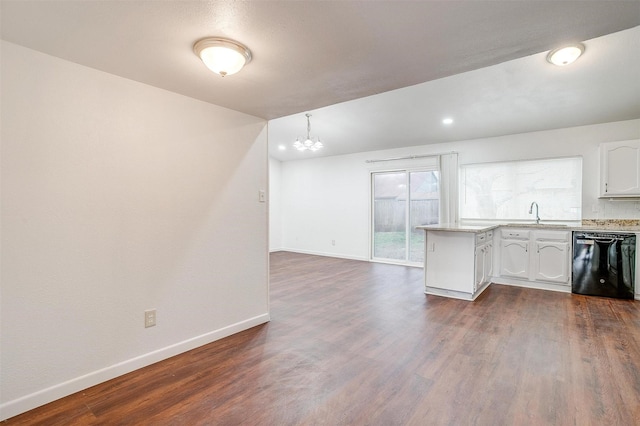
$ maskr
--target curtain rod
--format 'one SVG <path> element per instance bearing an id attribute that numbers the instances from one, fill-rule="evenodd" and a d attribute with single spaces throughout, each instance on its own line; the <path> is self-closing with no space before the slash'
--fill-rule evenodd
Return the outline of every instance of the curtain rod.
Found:
<path id="1" fill-rule="evenodd" d="M 422 158 L 433 157 L 437 157 L 442 155 L 453 154 L 458 154 L 454 151 L 450 151 L 452 152 L 439 153 L 420 155 L 414 155 L 402 157 L 389 158 L 383 159 L 365 160 L 365 163 L 371 163 L 391 161 L 402 160 L 410 160 Z"/>

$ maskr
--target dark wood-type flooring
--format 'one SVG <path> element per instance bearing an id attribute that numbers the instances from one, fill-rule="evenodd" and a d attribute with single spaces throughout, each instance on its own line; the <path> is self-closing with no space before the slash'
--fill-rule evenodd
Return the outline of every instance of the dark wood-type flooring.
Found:
<path id="1" fill-rule="evenodd" d="M 640 302 L 590 297 L 497 285 L 492 285 L 475 303 L 423 295 L 422 269 L 280 252 L 271 255 L 271 322 L 85 390 L 6 421 L 10 425 L 26 424 L 67 425 L 117 424 L 126 425 L 613 425 L 640 425 Z"/>

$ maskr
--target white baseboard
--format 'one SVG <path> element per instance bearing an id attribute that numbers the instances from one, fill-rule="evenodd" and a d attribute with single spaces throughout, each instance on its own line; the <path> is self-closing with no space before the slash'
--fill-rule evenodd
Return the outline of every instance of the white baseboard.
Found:
<path id="1" fill-rule="evenodd" d="M 368 257 L 353 256 L 343 255 L 334 253 L 303 250 L 297 249 L 283 248 L 278 251 L 283 251 L 296 253 L 314 255 L 328 257 L 345 259 L 352 260 L 365 261 L 369 261 Z"/>
<path id="2" fill-rule="evenodd" d="M 489 287 L 490 282 L 486 282 L 474 294 L 470 293 L 427 286 L 425 286 L 425 294 L 446 297 L 463 300 L 469 301 L 473 301 Z"/>
<path id="3" fill-rule="evenodd" d="M 0 421 L 4 420 L 82 390 L 152 364 L 245 330 L 270 321 L 270 313 L 266 313 L 177 343 L 101 369 L 19 398 L 0 405 Z"/>
<path id="4" fill-rule="evenodd" d="M 546 290 L 568 293 L 571 293 L 571 286 L 566 284 L 560 284 L 548 283 L 515 279 L 503 277 L 491 277 L 491 282 L 497 284 L 504 285 L 508 285 L 527 288 Z"/>

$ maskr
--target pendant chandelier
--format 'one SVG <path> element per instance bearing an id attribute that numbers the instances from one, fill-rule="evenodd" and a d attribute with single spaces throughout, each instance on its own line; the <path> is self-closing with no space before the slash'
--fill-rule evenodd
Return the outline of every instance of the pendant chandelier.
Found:
<path id="1" fill-rule="evenodd" d="M 306 141 L 302 142 L 297 138 L 293 145 L 296 149 L 300 151 L 304 151 L 308 150 L 314 152 L 322 148 L 323 145 L 319 138 L 315 142 L 311 139 L 310 134 L 311 127 L 310 120 L 311 114 L 306 113 L 307 121 L 307 134 Z"/>

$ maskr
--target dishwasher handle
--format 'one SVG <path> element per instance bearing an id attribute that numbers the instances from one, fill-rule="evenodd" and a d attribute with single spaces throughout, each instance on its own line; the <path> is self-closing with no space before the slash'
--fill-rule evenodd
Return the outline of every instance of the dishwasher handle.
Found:
<path id="1" fill-rule="evenodd" d="M 592 238 L 595 242 L 609 244 L 614 242 L 615 241 L 620 241 L 624 239 L 620 238 L 603 239 L 597 238 Z"/>
<path id="2" fill-rule="evenodd" d="M 615 241 L 622 241 L 629 237 L 624 236 L 612 235 L 605 235 L 601 236 L 592 234 L 579 234 L 575 236 L 575 240 L 590 240 L 595 241 L 601 243 L 611 243 Z"/>

